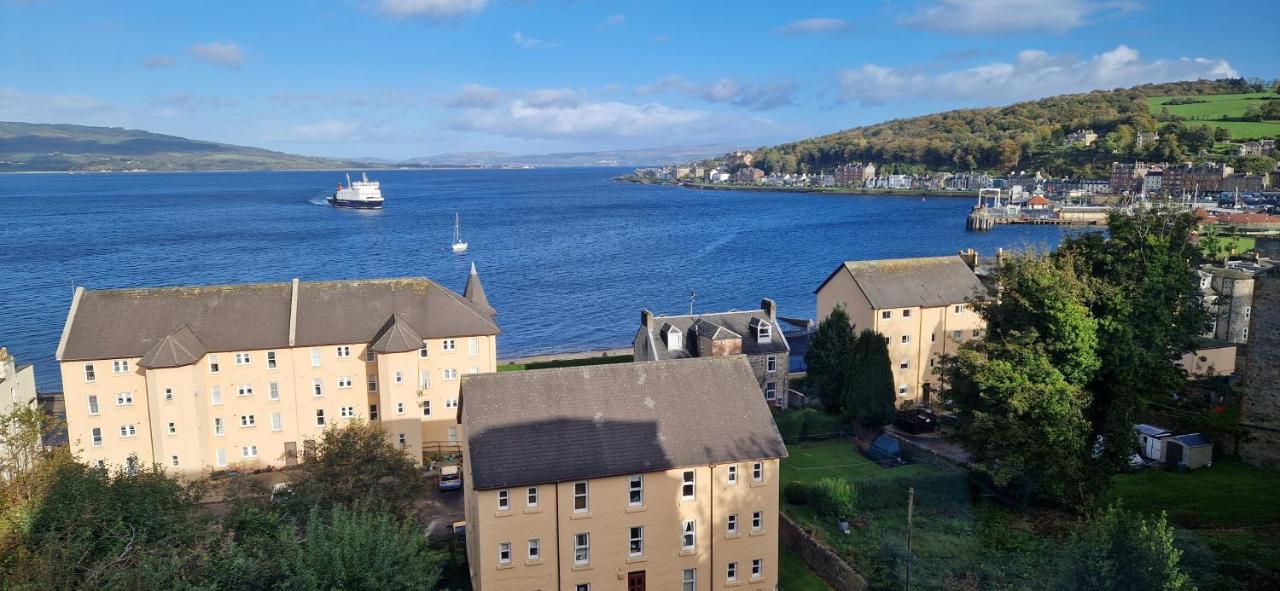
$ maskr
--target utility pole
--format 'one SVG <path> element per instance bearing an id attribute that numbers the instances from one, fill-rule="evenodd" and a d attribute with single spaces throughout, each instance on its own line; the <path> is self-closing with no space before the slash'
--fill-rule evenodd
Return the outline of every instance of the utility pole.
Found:
<path id="1" fill-rule="evenodd" d="M 905 590 L 910 591 L 911 585 L 911 545 L 914 497 L 914 488 L 910 487 L 908 493 L 907 521 L 906 542 L 907 555 L 906 558 L 906 579 Z"/>

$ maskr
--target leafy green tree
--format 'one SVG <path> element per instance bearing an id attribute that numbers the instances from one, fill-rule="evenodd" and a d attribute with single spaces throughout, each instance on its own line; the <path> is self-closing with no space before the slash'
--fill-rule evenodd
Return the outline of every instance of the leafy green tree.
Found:
<path id="1" fill-rule="evenodd" d="M 1277 162 L 1273 157 L 1261 155 L 1254 155 L 1241 158 L 1238 164 L 1238 169 L 1245 174 L 1266 174 L 1275 170 Z"/>
<path id="2" fill-rule="evenodd" d="M 282 545 L 278 550 L 286 578 L 275 588 L 284 591 L 307 591 L 321 589 L 412 590 L 434 589 L 440 578 L 443 554 L 429 549 L 425 536 L 409 524 L 398 522 L 390 513 L 366 508 L 348 509 L 336 506 L 327 511 L 313 509 L 308 518 L 303 539 Z"/>
<path id="3" fill-rule="evenodd" d="M 1231 140 L 1231 133 L 1229 129 L 1221 127 L 1215 128 L 1213 133 L 1215 142 L 1225 142 Z"/>
<path id="4" fill-rule="evenodd" d="M 334 506 L 352 507 L 360 503 L 372 503 L 389 508 L 399 514 L 407 514 L 424 487 L 424 482 L 416 466 L 403 449 L 389 440 L 380 424 L 360 421 L 354 421 L 343 426 L 327 429 L 318 443 L 313 457 L 302 463 L 291 485 L 292 491 L 287 503 L 295 515 L 305 515 L 314 507 L 328 508 Z"/>
<path id="5" fill-rule="evenodd" d="M 821 322 L 812 337 L 805 355 L 808 379 L 813 385 L 828 412 L 835 414 L 845 411 L 844 394 L 846 392 L 854 346 L 856 339 L 854 328 L 844 307 L 836 306 L 828 317 Z"/>
<path id="6" fill-rule="evenodd" d="M 1205 232 L 1199 238 L 1198 243 L 1202 251 L 1209 261 L 1219 261 L 1224 250 L 1224 246 L 1220 238 L 1217 226 L 1215 225 L 1206 226 Z"/>
<path id="7" fill-rule="evenodd" d="M 1107 591 L 1123 589 L 1162 591 L 1194 591 L 1195 587 L 1187 573 L 1181 567 L 1181 551 L 1174 546 L 1174 531 L 1163 514 L 1157 518 L 1148 519 L 1112 505 L 1075 536 L 1062 561 L 1064 575 L 1061 582 L 1062 588 L 1083 591 Z"/>
<path id="8" fill-rule="evenodd" d="M 890 357 L 885 337 L 871 329 L 863 329 L 856 339 L 852 354 L 849 358 L 850 368 L 843 396 L 845 409 L 863 426 L 869 429 L 876 429 L 892 422 L 895 412 L 896 397 Z"/>

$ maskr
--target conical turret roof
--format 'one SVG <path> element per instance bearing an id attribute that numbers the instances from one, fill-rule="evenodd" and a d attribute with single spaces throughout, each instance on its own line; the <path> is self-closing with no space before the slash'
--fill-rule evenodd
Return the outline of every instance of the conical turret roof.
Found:
<path id="1" fill-rule="evenodd" d="M 478 308 L 492 316 L 496 314 L 496 310 L 490 306 L 474 262 L 473 262 L 468 280 L 464 290 L 464 297 L 478 307 Z"/>
<path id="2" fill-rule="evenodd" d="M 390 317 L 376 335 L 370 347 L 376 353 L 396 353 L 419 350 L 423 347 L 424 340 L 418 333 L 411 328 L 407 322 L 397 314 Z"/>

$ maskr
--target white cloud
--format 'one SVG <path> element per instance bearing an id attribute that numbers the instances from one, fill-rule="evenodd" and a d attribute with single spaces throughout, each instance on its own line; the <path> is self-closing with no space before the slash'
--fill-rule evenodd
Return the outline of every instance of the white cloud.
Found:
<path id="1" fill-rule="evenodd" d="M 1023 33 L 1030 31 L 1045 31 L 1061 34 L 1088 24 L 1093 17 L 1137 10 L 1140 6 L 1133 0 L 937 0 L 921 7 L 915 13 L 899 17 L 896 22 L 906 26 L 939 32 L 972 35 Z"/>
<path id="2" fill-rule="evenodd" d="M 225 66 L 231 68 L 240 68 L 244 62 L 244 53 L 241 47 L 235 43 L 222 41 L 215 41 L 204 43 L 196 43 L 191 46 L 191 53 L 198 59 L 205 62 Z"/>
<path id="3" fill-rule="evenodd" d="M 638 86 L 635 90 L 636 96 L 644 96 L 672 91 L 676 91 L 691 97 L 715 103 L 728 103 L 754 110 L 768 110 L 792 105 L 795 101 L 796 84 L 788 81 L 769 84 L 744 84 L 728 78 L 724 78 L 703 84 L 688 82 L 679 76 L 671 75 L 649 84 Z"/>
<path id="4" fill-rule="evenodd" d="M 152 105 L 161 108 L 159 114 L 169 116 L 194 113 L 199 111 L 223 109 L 233 107 L 239 104 L 233 99 L 221 97 L 202 96 L 187 92 L 178 92 L 152 100 Z"/>
<path id="5" fill-rule="evenodd" d="M 106 103 L 90 97 L 79 95 L 46 95 L 30 94 L 14 89 L 0 88 L 0 120 L 39 123 L 72 123 L 88 125 L 119 124 L 120 114 L 118 110 Z"/>
<path id="6" fill-rule="evenodd" d="M 555 46 L 541 39 L 524 36 L 521 32 L 516 31 L 511 36 L 514 43 L 518 46 L 524 49 L 542 49 Z"/>
<path id="7" fill-rule="evenodd" d="M 486 5 L 488 0 L 380 0 L 378 7 L 379 12 L 395 18 L 410 18 L 441 19 L 455 18 L 481 11 Z"/>
<path id="8" fill-rule="evenodd" d="M 454 108 L 487 108 L 497 106 L 503 99 L 503 92 L 496 88 L 478 84 L 466 84 L 460 93 L 443 98 L 441 102 L 444 106 Z"/>
<path id="9" fill-rule="evenodd" d="M 625 23 L 625 15 L 621 14 L 616 14 L 610 16 L 605 19 L 604 23 L 607 25 L 614 26 L 621 25 Z"/>
<path id="10" fill-rule="evenodd" d="M 996 62 L 936 74 L 909 68 L 897 68 L 868 64 L 839 73 L 840 100 L 872 104 L 894 101 L 970 101 L 1005 103 L 1060 94 L 1129 86 L 1146 83 L 1238 77 L 1238 73 L 1224 59 L 1195 58 L 1143 61 L 1135 49 L 1122 45 L 1087 59 L 1069 54 L 1052 55 L 1038 50 L 1020 51 L 1014 62 Z"/>
<path id="11" fill-rule="evenodd" d="M 143 62 L 143 66 L 148 69 L 157 69 L 170 67 L 175 65 L 175 60 L 171 57 L 164 55 L 157 55 L 146 58 Z"/>
<path id="12" fill-rule="evenodd" d="M 838 33 L 848 31 L 851 27 L 851 23 L 843 19 L 835 18 L 811 18 L 792 22 L 780 27 L 776 31 L 781 34 L 794 35 L 822 34 L 827 33 Z"/>

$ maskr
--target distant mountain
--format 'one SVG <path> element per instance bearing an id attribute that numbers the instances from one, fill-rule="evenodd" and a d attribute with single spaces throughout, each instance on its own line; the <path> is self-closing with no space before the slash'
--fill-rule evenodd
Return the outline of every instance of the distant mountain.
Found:
<path id="1" fill-rule="evenodd" d="M 196 140 L 136 130 L 63 124 L 43 124 L 0 122 L 0 172 L 39 171 L 116 171 L 129 170 L 174 171 L 312 169 L 368 167 L 369 162 L 300 156 L 256 148 Z"/>
<path id="2" fill-rule="evenodd" d="M 645 149 L 517 155 L 504 152 L 475 152 L 449 153 L 409 159 L 401 164 L 423 166 L 574 166 L 578 167 L 601 166 L 645 166 L 676 163 L 713 157 L 734 150 L 738 147 L 725 145 L 701 145 L 697 146 L 673 146 Z"/>

